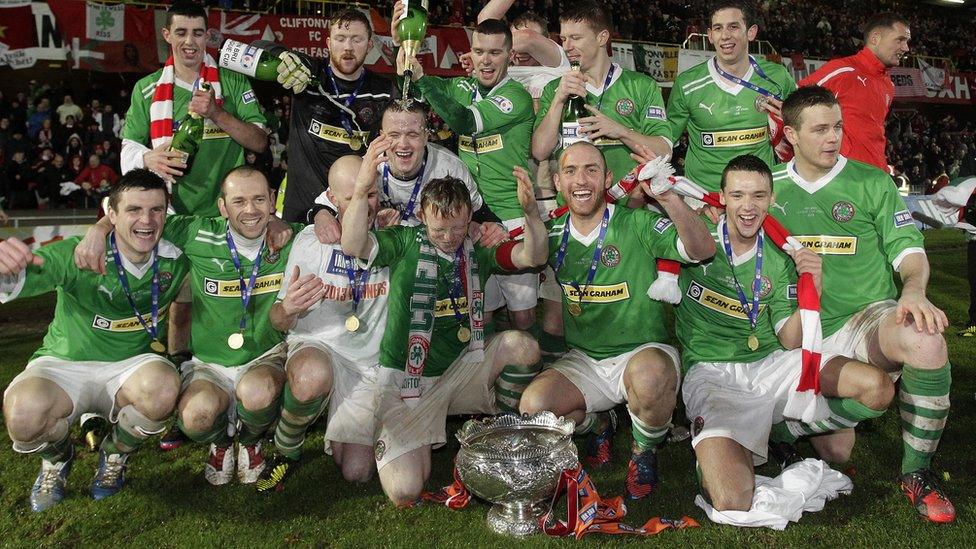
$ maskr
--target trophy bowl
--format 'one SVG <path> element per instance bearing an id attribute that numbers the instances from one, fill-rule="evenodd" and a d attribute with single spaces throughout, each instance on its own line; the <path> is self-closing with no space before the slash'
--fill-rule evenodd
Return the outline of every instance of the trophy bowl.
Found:
<path id="1" fill-rule="evenodd" d="M 576 447 L 572 440 L 574 422 L 546 411 L 529 416 L 508 414 L 466 422 L 456 434 L 461 446 L 455 462 L 462 482 L 473 494 L 492 503 L 487 519 L 490 528 L 500 534 L 519 537 L 524 537 L 539 531 L 538 519 L 544 514 L 557 486 L 561 472 L 565 469 L 577 467 L 579 463 Z"/>

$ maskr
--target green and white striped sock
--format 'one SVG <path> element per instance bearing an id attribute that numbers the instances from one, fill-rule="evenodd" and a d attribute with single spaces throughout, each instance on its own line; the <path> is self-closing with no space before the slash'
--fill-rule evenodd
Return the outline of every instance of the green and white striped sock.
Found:
<path id="1" fill-rule="evenodd" d="M 512 412 L 518 414 L 519 410 L 519 402 L 524 391 L 533 378 L 542 370 L 542 361 L 529 365 L 506 365 L 494 382 L 496 404 L 501 412 Z"/>
<path id="2" fill-rule="evenodd" d="M 280 418 L 275 431 L 274 439 L 277 450 L 290 459 L 295 460 L 299 458 L 302 445 L 309 425 L 318 417 L 326 400 L 325 396 L 321 395 L 307 401 L 299 401 L 293 394 L 288 383 L 286 382 L 283 393 L 283 406 Z"/>
<path id="3" fill-rule="evenodd" d="M 951 383 L 951 366 L 948 361 L 943 367 L 934 370 L 916 368 L 907 365 L 903 366 L 899 399 L 903 444 L 902 474 L 930 467 L 932 457 L 937 448 L 944 429 L 950 405 L 949 394 Z"/>

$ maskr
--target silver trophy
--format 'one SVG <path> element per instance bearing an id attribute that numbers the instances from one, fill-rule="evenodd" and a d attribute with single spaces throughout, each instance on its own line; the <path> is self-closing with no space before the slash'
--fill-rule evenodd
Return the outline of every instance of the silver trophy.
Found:
<path id="1" fill-rule="evenodd" d="M 546 411 L 530 416 L 502 415 L 480 420 L 472 420 L 465 423 L 456 435 L 461 444 L 456 463 L 461 480 L 472 493 L 494 504 L 488 513 L 487 520 L 490 528 L 500 534 L 523 537 L 539 531 L 538 519 L 546 512 L 548 503 L 554 495 L 561 472 L 579 466 L 576 446 L 571 439 L 574 429 L 574 422 Z"/>

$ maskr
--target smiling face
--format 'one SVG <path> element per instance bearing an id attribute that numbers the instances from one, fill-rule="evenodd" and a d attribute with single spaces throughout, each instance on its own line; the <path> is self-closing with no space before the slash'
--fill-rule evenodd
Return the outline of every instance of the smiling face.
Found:
<path id="1" fill-rule="evenodd" d="M 387 154 L 391 173 L 400 180 L 408 180 L 416 176 L 424 157 L 425 149 L 428 139 L 426 128 L 426 123 L 423 112 L 395 111 L 389 110 L 383 114 L 382 125 L 383 134 L 391 138 L 391 148 Z"/>
<path id="2" fill-rule="evenodd" d="M 222 187 L 221 196 L 218 200 L 218 207 L 222 216 L 227 219 L 232 229 L 239 234 L 246 238 L 253 239 L 263 236 L 274 211 L 273 194 L 264 175 L 255 170 L 237 173 L 233 172 L 228 175 Z"/>
<path id="3" fill-rule="evenodd" d="M 121 192 L 117 205 L 109 208 L 107 214 L 114 227 L 117 244 L 121 253 L 134 262 L 140 262 L 145 260 L 161 238 L 166 213 L 167 201 L 165 191 L 161 189 L 150 190 L 134 188 Z"/>
<path id="4" fill-rule="evenodd" d="M 492 88 L 506 76 L 509 60 L 511 56 L 511 47 L 506 44 L 506 38 L 504 34 L 486 34 L 474 32 L 472 36 L 472 46 L 471 50 L 474 74 L 480 85 L 486 88 Z"/>
<path id="5" fill-rule="evenodd" d="M 740 62 L 748 56 L 748 43 L 755 39 L 758 29 L 756 25 L 747 26 L 743 12 L 736 8 L 719 9 L 712 15 L 710 26 L 708 30 L 708 38 L 711 44 L 715 47 L 717 56 L 724 65 L 730 66 Z"/>
<path id="6" fill-rule="evenodd" d="M 327 40 L 331 67 L 338 73 L 348 76 L 354 76 L 363 66 L 367 53 L 372 47 L 369 29 L 361 22 L 340 20 L 330 27 L 330 34 Z"/>
<path id="7" fill-rule="evenodd" d="M 556 187 L 566 199 L 572 216 L 579 218 L 588 218 L 602 213 L 605 206 L 604 192 L 612 184 L 612 173 L 606 169 L 605 159 L 597 148 L 587 143 L 578 143 L 572 145 L 565 150 L 559 160 L 559 169 L 553 176 Z"/>
<path id="8" fill-rule="evenodd" d="M 785 135 L 794 148 L 795 153 L 798 159 L 822 171 L 828 171 L 836 164 L 839 154 L 843 132 L 843 122 L 839 105 L 816 105 L 808 107 L 802 110 L 798 118 L 799 122 L 796 127 L 786 126 L 784 130 Z"/>
<path id="9" fill-rule="evenodd" d="M 457 212 L 445 215 L 431 207 L 427 207 L 421 211 L 421 219 L 427 227 L 428 237 L 430 241 L 436 248 L 445 253 L 454 254 L 466 237 L 471 219 L 471 213 L 470 208 L 463 208 Z"/>
<path id="10" fill-rule="evenodd" d="M 206 52 L 207 34 L 207 24 L 205 19 L 198 17 L 189 17 L 181 15 L 173 15 L 171 25 L 162 29 L 163 38 L 170 46 L 174 58 L 174 62 L 188 69 L 198 70 L 203 61 Z"/>
<path id="11" fill-rule="evenodd" d="M 722 199 L 725 205 L 727 223 L 729 228 L 730 238 L 742 241 L 754 238 L 761 227 L 773 200 L 771 181 L 766 175 L 755 171 L 732 170 L 725 173 L 724 186 L 722 193 Z"/>
<path id="12" fill-rule="evenodd" d="M 910 28 L 902 23 L 895 23 L 894 25 L 877 29 L 869 35 L 868 47 L 886 67 L 894 67 L 899 65 L 901 60 L 909 51 L 909 42 L 911 38 Z"/>

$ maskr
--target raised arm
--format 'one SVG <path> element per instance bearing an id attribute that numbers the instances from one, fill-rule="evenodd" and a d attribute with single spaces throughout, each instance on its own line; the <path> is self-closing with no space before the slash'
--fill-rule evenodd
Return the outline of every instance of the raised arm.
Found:
<path id="1" fill-rule="evenodd" d="M 518 199 L 525 215 L 525 222 L 524 239 L 514 247 L 512 254 L 512 262 L 521 269 L 536 267 L 545 264 L 548 258 L 548 241 L 546 228 L 539 216 L 538 207 L 536 202 L 532 183 L 529 174 L 522 167 L 515 167 L 513 173 L 518 183 Z"/>
<path id="2" fill-rule="evenodd" d="M 387 135 L 380 135 L 368 147 L 358 174 L 351 201 L 341 214 L 341 245 L 344 253 L 363 259 L 368 258 L 373 249 L 373 241 L 369 237 L 369 213 L 368 198 L 370 193 L 376 185 L 376 175 L 377 166 L 386 159 L 386 152 L 392 143 Z"/>

